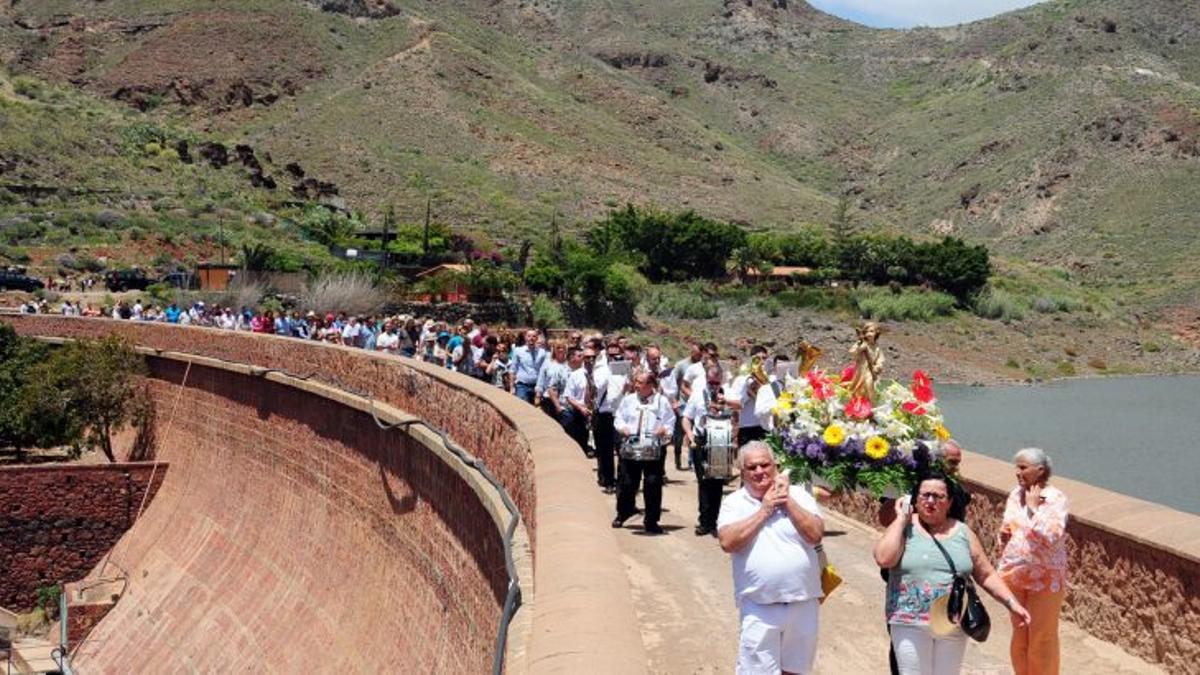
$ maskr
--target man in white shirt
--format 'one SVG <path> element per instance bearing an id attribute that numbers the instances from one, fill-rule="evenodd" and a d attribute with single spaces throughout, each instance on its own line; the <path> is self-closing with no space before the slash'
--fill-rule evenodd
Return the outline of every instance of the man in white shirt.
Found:
<path id="1" fill-rule="evenodd" d="M 663 447 L 669 438 L 674 425 L 674 413 L 667 398 L 657 392 L 658 380 L 654 373 L 642 370 L 634 376 L 634 392 L 623 397 L 615 414 L 614 427 L 623 443 L 627 442 L 657 448 L 657 456 L 651 459 L 635 459 L 624 457 L 619 458 L 619 484 L 616 504 L 617 512 L 611 526 L 618 529 L 636 512 L 636 493 L 644 475 L 644 492 L 645 508 L 644 531 L 649 534 L 662 534 L 663 530 L 658 523 L 661 512 L 662 490 L 665 471 L 665 453 Z"/>
<path id="2" fill-rule="evenodd" d="M 677 362 L 671 372 L 671 380 L 673 380 L 676 391 L 675 397 L 678 404 L 676 408 L 677 418 L 676 428 L 673 443 L 675 466 L 676 470 L 685 470 L 682 461 L 682 452 L 684 437 L 682 426 L 683 410 L 692 393 L 690 382 L 686 378 L 690 368 L 696 364 L 701 364 L 703 360 L 703 350 L 701 345 L 696 341 L 689 338 L 687 342 L 689 349 L 689 357 L 681 359 Z M 692 469 L 690 456 L 687 463 L 686 470 Z"/>
<path id="3" fill-rule="evenodd" d="M 756 407 L 758 397 L 762 384 L 751 374 L 739 375 L 731 383 L 729 401 L 730 407 L 738 411 L 738 427 L 736 443 L 740 445 L 755 440 L 762 440 L 766 435 L 766 426 Z M 768 352 L 766 348 L 760 345 L 751 348 L 751 363 L 756 356 L 762 361 L 764 370 Z"/>
<path id="4" fill-rule="evenodd" d="M 756 441 L 742 446 L 739 457 L 743 487 L 731 494 L 722 505 L 718 522 L 719 541 L 723 550 L 732 554 L 732 568 L 736 600 L 741 616 L 741 633 L 737 669 L 738 674 L 782 673 L 810 673 L 814 665 L 819 621 L 819 601 L 822 595 L 817 547 L 825 532 L 820 509 L 812 495 L 802 488 L 789 485 L 786 477 L 779 475 L 772 450 L 764 442 Z"/>
<path id="5" fill-rule="evenodd" d="M 377 338 L 375 344 L 375 350 L 394 355 L 398 353 L 400 340 L 395 323 L 389 319 L 384 325 L 384 329 Z"/>
<path id="6" fill-rule="evenodd" d="M 716 347 L 711 342 L 701 348 L 701 359 L 690 363 L 686 369 L 683 376 L 683 381 L 681 385 L 681 391 L 687 391 L 689 398 L 697 381 L 702 381 L 707 365 L 714 360 L 713 351 L 709 350 L 710 345 L 715 352 Z M 719 364 L 719 360 L 714 362 Z"/>
<path id="7" fill-rule="evenodd" d="M 362 331 L 362 327 L 359 322 L 358 317 L 352 315 L 342 329 L 341 334 L 343 344 L 350 346 L 361 346 L 360 342 Z"/>
<path id="8" fill-rule="evenodd" d="M 604 437 L 600 409 L 606 395 L 609 374 L 607 368 L 595 365 L 596 353 L 590 348 L 583 352 L 582 367 L 572 372 L 568 379 L 564 393 L 567 404 L 573 411 L 569 425 L 572 429 L 569 433 L 580 445 L 584 452 L 597 458 L 598 466 L 598 484 L 603 488 L 608 488 L 604 472 L 605 464 L 600 458 L 600 446 Z M 610 411 L 607 416 L 607 439 L 609 448 L 607 462 L 608 471 L 607 479 L 612 482 L 612 451 L 611 447 L 612 429 L 612 416 Z M 590 427 L 594 433 L 597 447 L 594 452 L 588 453 L 588 431 Z"/>
<path id="9" fill-rule="evenodd" d="M 622 381 L 620 388 L 613 385 L 610 365 L 621 360 L 623 356 L 616 343 L 607 344 L 606 357 L 606 365 L 595 365 L 595 379 L 599 393 L 599 401 L 592 424 L 593 436 L 597 466 L 598 482 L 607 494 L 615 493 L 616 488 L 615 464 L 616 442 L 614 423 L 615 409 L 624 390 Z"/>
<path id="10" fill-rule="evenodd" d="M 683 430 L 687 446 L 692 449 L 698 490 L 698 523 L 694 531 L 697 536 L 716 535 L 717 521 L 725 479 L 719 478 L 705 478 L 705 468 L 707 464 L 707 456 L 704 447 L 706 443 L 708 418 L 714 414 L 724 414 L 729 410 L 726 404 L 726 398 L 722 384 L 722 371 L 718 365 L 709 365 L 705 371 L 705 380 L 698 380 L 684 409 Z"/>

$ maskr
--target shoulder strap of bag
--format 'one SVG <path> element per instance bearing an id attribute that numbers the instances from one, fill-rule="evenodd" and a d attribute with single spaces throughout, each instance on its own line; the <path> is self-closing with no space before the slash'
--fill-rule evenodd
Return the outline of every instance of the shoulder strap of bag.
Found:
<path id="1" fill-rule="evenodd" d="M 933 542 L 944 556 L 951 570 L 952 576 L 957 578 L 958 576 L 954 563 L 946 550 L 925 523 L 918 517 L 918 521 L 921 526 L 929 535 Z"/>

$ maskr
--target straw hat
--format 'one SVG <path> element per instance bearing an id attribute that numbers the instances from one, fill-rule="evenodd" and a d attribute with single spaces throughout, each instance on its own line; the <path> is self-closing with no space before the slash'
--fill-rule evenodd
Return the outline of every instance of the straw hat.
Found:
<path id="1" fill-rule="evenodd" d="M 929 630 L 935 637 L 945 637 L 962 631 L 958 623 L 961 616 L 952 621 L 949 616 L 949 605 L 950 595 L 949 591 L 936 599 L 930 604 L 929 625 Z"/>

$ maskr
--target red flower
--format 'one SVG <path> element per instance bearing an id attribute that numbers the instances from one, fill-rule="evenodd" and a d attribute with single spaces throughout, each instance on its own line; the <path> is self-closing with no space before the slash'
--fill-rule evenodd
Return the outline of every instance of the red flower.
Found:
<path id="1" fill-rule="evenodd" d="M 914 415 L 923 415 L 927 412 L 924 406 L 917 402 L 913 401 L 908 401 L 902 404 L 902 409 Z"/>
<path id="2" fill-rule="evenodd" d="M 931 380 L 922 370 L 916 370 L 913 375 L 913 384 L 912 391 L 916 399 L 921 403 L 931 403 L 934 399 L 934 394 Z"/>
<path id="3" fill-rule="evenodd" d="M 845 413 L 849 418 L 864 420 L 870 418 L 872 414 L 872 406 L 870 400 L 865 397 L 854 397 L 846 406 Z"/>
<path id="4" fill-rule="evenodd" d="M 855 367 L 852 363 L 844 369 L 841 374 L 840 383 L 847 383 L 852 380 L 855 374 Z"/>
<path id="5" fill-rule="evenodd" d="M 814 368 L 805 375 L 813 391 L 813 398 L 819 401 L 824 401 L 834 395 L 834 388 L 832 383 L 826 375 L 821 371 Z"/>

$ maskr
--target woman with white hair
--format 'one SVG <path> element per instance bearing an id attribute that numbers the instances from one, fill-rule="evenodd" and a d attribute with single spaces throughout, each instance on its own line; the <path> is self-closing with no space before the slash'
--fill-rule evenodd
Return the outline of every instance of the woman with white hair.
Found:
<path id="1" fill-rule="evenodd" d="M 1059 667 L 1058 621 L 1066 586 L 1068 505 L 1066 495 L 1048 483 L 1052 473 L 1052 461 L 1041 448 L 1026 448 L 1015 453 L 1014 462 L 1018 486 L 1009 493 L 1000 533 L 1003 552 L 997 569 L 1020 603 L 1028 609 L 1033 621 L 1023 626 L 1014 624 L 1010 652 L 1015 675 L 1057 675 Z"/>

